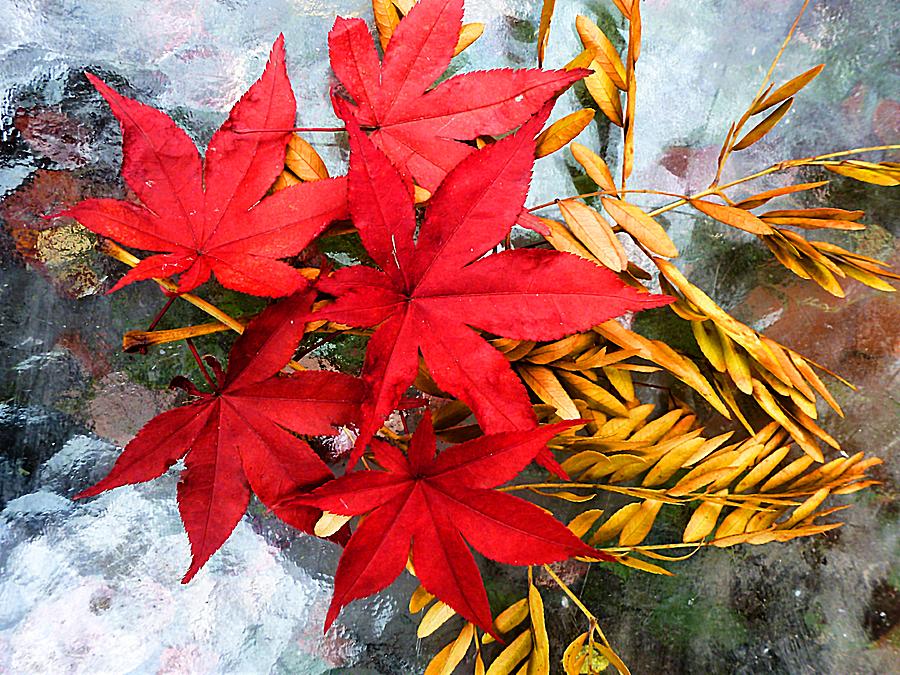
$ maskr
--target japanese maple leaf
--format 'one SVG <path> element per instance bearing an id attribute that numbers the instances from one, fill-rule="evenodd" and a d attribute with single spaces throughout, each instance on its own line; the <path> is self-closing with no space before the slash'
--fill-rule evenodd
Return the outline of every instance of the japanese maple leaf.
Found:
<path id="1" fill-rule="evenodd" d="M 569 86 L 591 72 L 583 69 L 570 70 L 504 69 L 466 73 L 452 77 L 429 90 L 450 64 L 459 36 L 463 15 L 463 0 L 420 0 L 398 24 L 380 62 L 367 26 L 363 20 L 338 18 L 328 37 L 332 70 L 356 105 L 336 112 L 346 123 L 348 114 L 361 126 L 372 129 L 371 138 L 405 174 L 411 175 L 419 185 L 433 192 L 448 172 L 474 150 L 472 145 L 461 141 L 474 139 L 480 135 L 502 135 L 523 124 Z"/>
<path id="2" fill-rule="evenodd" d="M 349 462 L 354 465 L 367 443 L 416 376 L 420 351 L 438 387 L 469 405 L 486 434 L 535 427 L 536 420 L 527 392 L 503 355 L 487 343 L 475 329 L 518 340 L 553 340 L 584 330 L 627 312 L 671 303 L 670 297 L 641 293 L 623 283 L 612 272 L 573 254 L 546 250 L 515 250 L 484 256 L 505 239 L 522 208 L 528 190 L 534 158 L 535 134 L 550 111 L 546 110 L 515 133 L 468 156 L 449 174 L 431 199 L 418 232 L 413 202 L 401 176 L 388 159 L 354 123 L 350 123 L 349 209 L 365 248 L 380 269 L 353 265 L 319 281 L 319 289 L 336 297 L 336 301 L 320 310 L 320 317 L 355 327 L 377 327 L 369 342 L 363 372 L 371 393 L 364 404 L 360 435 Z"/>
<path id="3" fill-rule="evenodd" d="M 424 588 L 465 618 L 496 636 L 485 590 L 475 561 L 467 544 L 494 561 L 517 566 L 557 562 L 577 555 L 608 560 L 613 558 L 586 545 L 561 523 L 536 506 L 520 498 L 491 489 L 514 478 L 556 434 L 579 421 L 570 421 L 523 431 L 489 435 L 448 448 L 435 458 L 436 440 L 430 416 L 427 412 L 411 440 L 407 457 L 394 447 L 377 440 L 373 443 L 376 461 L 385 469 L 352 472 L 318 488 L 304 499 L 327 511 L 344 516 L 368 514 L 350 538 L 337 567 L 333 599 L 325 623 L 326 631 L 346 604 L 384 589 L 404 570 L 411 549 L 414 570 Z"/>
<path id="4" fill-rule="evenodd" d="M 275 296 L 289 295 L 307 284 L 297 270 L 278 259 L 297 254 L 333 220 L 346 217 L 346 181 L 344 177 L 299 184 L 263 198 L 283 168 L 286 146 L 295 117 L 295 101 L 285 68 L 283 37 L 277 38 L 264 73 L 234 106 L 227 120 L 211 138 L 203 163 L 193 142 L 166 114 L 120 95 L 90 73 L 86 76 L 108 102 L 123 131 L 123 176 L 142 204 L 110 199 L 89 199 L 64 212 L 95 232 L 128 246 L 165 253 L 146 258 L 124 276 L 112 290 L 138 280 L 179 274 L 179 291 L 186 292 L 205 282 L 213 271 L 221 285 L 254 295 Z"/>
<path id="5" fill-rule="evenodd" d="M 220 546 L 224 543 L 247 509 L 251 489 L 279 518 L 299 529 L 310 533 L 320 513 L 308 505 L 283 506 L 284 497 L 316 487 L 334 476 L 308 445 L 290 432 L 314 435 L 334 434 L 334 425 L 353 422 L 363 393 L 362 383 L 355 377 L 327 371 L 302 371 L 289 376 L 277 376 L 290 359 L 304 331 L 304 323 L 293 318 L 307 314 L 313 293 L 305 290 L 268 308 L 250 324 L 231 349 L 227 372 L 219 375 L 218 389 L 210 394 L 195 391 L 198 401 L 163 413 L 146 424 L 126 447 L 107 477 L 76 497 L 91 497 L 112 488 L 158 478 L 183 456 L 186 464 L 178 486 L 178 506 L 191 544 L 192 563 L 183 580 L 187 582 Z"/>

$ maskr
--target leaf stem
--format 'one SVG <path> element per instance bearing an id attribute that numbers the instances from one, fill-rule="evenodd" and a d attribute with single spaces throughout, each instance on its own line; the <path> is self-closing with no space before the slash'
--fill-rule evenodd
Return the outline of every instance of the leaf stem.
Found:
<path id="1" fill-rule="evenodd" d="M 598 619 L 593 614 L 575 594 L 571 589 L 552 569 L 549 565 L 545 564 L 542 567 L 585 616 L 591 624 L 591 626 L 597 630 L 598 634 L 606 647 L 611 649 L 611 645 L 600 627 Z"/>
<path id="2" fill-rule="evenodd" d="M 780 171 L 799 166 L 810 165 L 821 160 L 871 152 L 890 150 L 900 150 L 900 144 L 891 144 L 889 145 L 872 146 L 839 151 L 810 157 L 779 162 L 764 169 L 724 184 L 708 188 L 692 195 L 688 199 L 683 198 L 658 208 L 648 213 L 652 218 L 684 204 L 691 200 L 710 195 L 734 186 Z"/>
<path id="3" fill-rule="evenodd" d="M 809 3 L 809 0 L 804 1 L 787 34 L 764 77 L 756 94 L 747 110 L 729 132 L 724 144 L 718 162 L 717 173 L 710 187 L 717 185 L 725 165 L 732 151 L 733 144 L 738 137 L 743 127 L 752 115 L 753 109 L 764 94 L 776 67 L 791 41 L 798 25 Z"/>
<path id="4" fill-rule="evenodd" d="M 599 190 L 556 199 L 527 208 L 527 212 L 532 212 L 558 204 L 559 202 L 574 199 L 581 199 L 594 196 L 626 194 L 651 194 L 664 196 L 677 197 L 687 199 L 687 195 L 671 192 L 649 189 L 630 189 L 626 190 Z"/>
<path id="5" fill-rule="evenodd" d="M 207 382 L 214 392 L 217 388 L 202 359 L 191 338 L 186 338 L 185 341 L 198 366 Z"/>
<path id="6" fill-rule="evenodd" d="M 346 127 L 292 127 L 289 128 L 255 129 L 234 129 L 233 132 L 239 134 L 268 133 L 306 132 L 321 132 L 325 133 L 332 132 L 344 132 Z"/>
<path id="7" fill-rule="evenodd" d="M 180 297 L 217 320 L 238 334 L 242 334 L 244 330 L 243 324 L 207 301 L 190 293 L 178 293 L 177 285 L 167 279 L 154 278 L 158 285 L 170 293 L 176 293 Z M 98 247 L 100 251 L 131 267 L 135 267 L 141 260 L 111 240 L 102 239 Z M 303 366 L 292 360 L 287 365 L 297 371 L 306 370 Z"/>
<path id="8" fill-rule="evenodd" d="M 176 297 L 177 296 L 172 295 L 168 297 L 166 302 L 162 308 L 157 314 L 154 318 L 149 325 L 147 329 L 148 332 L 153 331 L 172 305 Z"/>

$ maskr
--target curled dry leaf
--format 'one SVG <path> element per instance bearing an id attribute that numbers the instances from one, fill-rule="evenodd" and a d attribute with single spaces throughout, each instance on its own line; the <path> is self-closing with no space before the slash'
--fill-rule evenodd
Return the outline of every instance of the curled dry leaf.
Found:
<path id="1" fill-rule="evenodd" d="M 785 101 L 774 111 L 765 118 L 745 135 L 742 139 L 735 144 L 732 149 L 738 151 L 745 149 L 749 147 L 761 139 L 772 130 L 777 123 L 781 120 L 791 107 L 794 99 L 790 98 Z"/>
<path id="2" fill-rule="evenodd" d="M 854 160 L 847 160 L 839 162 L 824 164 L 825 168 L 834 173 L 855 179 L 859 181 L 884 186 L 895 186 L 900 185 L 900 165 L 888 162 L 876 163 Z"/>
<path id="3" fill-rule="evenodd" d="M 772 92 L 751 109 L 752 114 L 757 114 L 793 96 L 818 76 L 824 67 L 824 63 L 816 66 L 792 79 Z"/>
<path id="4" fill-rule="evenodd" d="M 704 200 L 696 199 L 690 201 L 691 205 L 698 210 L 720 222 L 757 235 L 767 235 L 772 233 L 772 228 L 762 220 L 745 209 L 718 204 Z"/>
<path id="5" fill-rule="evenodd" d="M 616 272 L 620 272 L 627 267 L 628 259 L 624 249 L 610 226 L 602 216 L 593 209 L 575 200 L 562 200 L 558 205 L 563 216 L 571 232 L 590 252 L 594 257 L 607 267 Z"/>
<path id="6" fill-rule="evenodd" d="M 585 16 L 579 15 L 576 19 L 576 29 L 585 48 L 591 52 L 595 64 L 601 69 L 620 91 L 626 91 L 625 69 L 618 52 L 606 36 L 594 22 Z"/>
<path id="7" fill-rule="evenodd" d="M 589 109 L 584 109 L 574 112 L 553 123 L 539 135 L 536 141 L 536 147 L 535 154 L 536 158 L 541 158 L 559 150 L 576 137 L 590 124 L 594 117 L 594 111 Z"/>
<path id="8" fill-rule="evenodd" d="M 607 164 L 602 158 L 585 146 L 573 141 L 570 145 L 570 150 L 574 158 L 582 167 L 590 178 L 603 190 L 616 196 L 616 186 L 610 170 Z"/>
<path id="9" fill-rule="evenodd" d="M 641 244 L 654 253 L 670 258 L 678 256 L 678 250 L 663 228 L 651 217 L 639 207 L 618 199 L 602 197 L 601 202 L 614 221 L 633 237 Z"/>
<path id="10" fill-rule="evenodd" d="M 542 67 L 545 53 L 549 38 L 551 24 L 555 7 L 555 0 L 543 0 L 541 13 L 538 30 L 537 43 L 537 51 L 538 65 Z"/>

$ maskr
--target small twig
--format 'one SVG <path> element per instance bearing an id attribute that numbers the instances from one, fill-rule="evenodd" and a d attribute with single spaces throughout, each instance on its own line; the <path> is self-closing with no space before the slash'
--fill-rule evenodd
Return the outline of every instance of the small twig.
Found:
<path id="1" fill-rule="evenodd" d="M 345 127 L 293 127 L 291 128 L 252 129 L 234 129 L 233 133 L 241 134 L 264 133 L 277 133 L 300 132 L 342 132 L 346 130 Z"/>
<path id="2" fill-rule="evenodd" d="M 217 387 L 193 342 L 192 338 L 188 338 L 184 341 L 194 358 L 205 379 L 214 392 L 217 388 Z"/>
<path id="3" fill-rule="evenodd" d="M 729 133 L 719 160 L 715 177 L 710 187 L 717 185 L 721 177 L 725 165 L 732 151 L 733 142 L 738 138 L 744 125 L 752 115 L 752 111 L 766 91 L 775 69 L 793 37 L 795 31 L 809 3 L 809 0 L 804 1 L 780 48 L 767 71 L 753 100 L 748 108 Z"/>
<path id="4" fill-rule="evenodd" d="M 190 293 L 180 293 L 176 296 L 192 304 L 237 333 L 242 334 L 244 330 L 243 324 L 207 301 Z M 111 240 L 103 239 L 98 246 L 100 251 L 134 268 L 141 260 Z M 177 293 L 177 285 L 168 279 L 154 278 L 158 285 L 169 292 Z M 294 361 L 290 361 L 287 365 L 295 370 L 305 370 L 305 368 Z"/>

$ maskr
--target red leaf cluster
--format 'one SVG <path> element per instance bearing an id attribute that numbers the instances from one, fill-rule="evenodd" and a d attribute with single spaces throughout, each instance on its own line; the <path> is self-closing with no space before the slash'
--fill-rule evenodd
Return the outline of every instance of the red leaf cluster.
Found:
<path id="1" fill-rule="evenodd" d="M 161 414 L 146 424 L 126 447 L 107 477 L 76 497 L 91 497 L 114 487 L 157 479 L 182 457 L 186 462 L 178 487 L 178 505 L 191 545 L 193 561 L 183 581 L 188 581 L 228 537 L 247 509 L 251 491 L 284 522 L 310 533 L 321 512 L 309 506 L 283 504 L 293 493 L 306 491 L 334 477 L 330 470 L 306 443 L 289 432 L 311 435 L 334 434 L 336 425 L 352 424 L 365 390 L 358 378 L 332 371 L 306 371 L 280 377 L 304 333 L 303 317 L 309 309 L 313 293 L 307 290 L 271 306 L 253 321 L 231 349 L 227 372 L 220 374 L 217 390 L 208 394 L 191 387 L 197 401 Z"/>
<path id="2" fill-rule="evenodd" d="M 482 135 L 502 135 L 524 123 L 573 83 L 585 77 L 590 71 L 584 70 L 501 69 L 456 75 L 432 87 L 449 66 L 459 37 L 463 15 L 463 0 L 423 0 L 416 3 L 396 28 L 380 62 L 366 23 L 360 19 L 337 19 L 328 38 L 332 69 L 356 105 L 336 110 L 341 118 L 372 130 L 371 139 L 385 152 L 396 167 L 432 193 L 448 173 L 475 149 L 467 141 Z"/>
<path id="3" fill-rule="evenodd" d="M 663 305 L 671 299 L 638 292 L 609 271 L 577 256 L 549 250 L 506 250 L 495 254 L 522 212 L 534 165 L 535 139 L 557 95 L 585 72 L 505 70 L 463 74 L 432 87 L 450 62 L 462 19 L 462 0 L 420 0 L 398 26 L 381 62 L 362 21 L 338 19 L 329 37 L 333 69 L 356 104 L 334 96 L 335 112 L 346 121 L 350 142 L 349 177 L 304 183 L 265 196 L 281 169 L 296 109 L 279 37 L 263 75 L 238 102 L 209 145 L 203 163 L 192 141 L 165 114 L 122 96 L 88 74 L 123 127 L 123 176 L 141 203 L 90 199 L 65 212 L 96 232 L 130 246 L 163 253 L 144 259 L 114 287 L 141 279 L 179 275 L 179 291 L 194 289 L 214 273 L 221 284 L 253 295 L 290 296 L 266 309 L 234 344 L 226 372 L 214 366 L 218 382 L 209 394 L 180 379 L 196 399 L 151 420 L 130 442 L 108 476 L 79 497 L 158 477 L 184 458 L 177 499 L 194 555 L 186 582 L 225 541 L 246 510 L 252 490 L 279 518 L 308 533 L 323 509 L 344 516 L 368 515 L 352 536 L 339 563 L 329 625 L 346 603 L 384 588 L 403 570 L 409 555 L 425 588 L 486 631 L 492 631 L 490 608 L 470 546 L 500 563 L 520 565 L 559 561 L 576 555 L 602 557 L 544 511 L 518 498 L 492 489 L 515 478 L 532 459 L 560 473 L 546 442 L 577 421 L 539 427 L 526 390 L 505 359 L 479 332 L 524 340 L 553 340 L 584 330 L 623 313 Z M 438 454 L 431 419 L 426 412 L 405 453 L 374 436 L 416 377 L 420 356 L 441 389 L 469 405 L 486 435 Z M 324 370 L 281 375 L 302 337 L 316 290 L 333 299 L 311 316 L 371 330 L 362 379 Z M 332 221 L 349 215 L 377 268 L 357 265 L 323 276 L 311 290 L 295 268 L 279 260 L 300 253 Z M 351 472 L 338 479 L 298 435 L 321 435 L 353 422 L 361 429 L 348 469 L 370 448 L 380 469 Z M 419 223 L 410 179 L 434 193 Z M 519 130 L 479 150 L 467 141 L 484 134 L 504 134 Z"/>
<path id="4" fill-rule="evenodd" d="M 89 199 L 64 212 L 95 232 L 129 246 L 164 253 L 146 258 L 115 285 L 113 291 L 134 281 L 179 275 L 179 291 L 187 292 L 202 284 L 214 273 L 223 286 L 249 294 L 274 297 L 288 295 L 306 286 L 306 281 L 292 266 L 278 260 L 301 252 L 331 221 L 346 217 L 346 185 L 343 177 L 296 185 L 262 199 L 284 167 L 285 148 L 294 122 L 296 105 L 285 67 L 283 37 L 277 38 L 264 73 L 234 106 L 227 120 L 212 137 L 202 162 L 194 143 L 166 114 L 116 93 L 92 73 L 86 76 L 109 104 L 123 131 L 123 177 L 142 204 L 110 199 Z"/>

